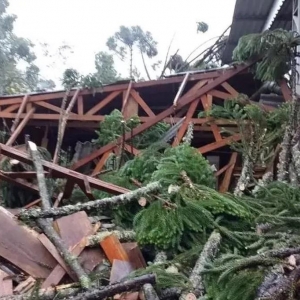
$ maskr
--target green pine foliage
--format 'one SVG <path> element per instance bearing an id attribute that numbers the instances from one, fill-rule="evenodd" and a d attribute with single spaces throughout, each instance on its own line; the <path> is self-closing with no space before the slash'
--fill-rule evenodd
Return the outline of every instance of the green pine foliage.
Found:
<path id="1" fill-rule="evenodd" d="M 163 186 L 167 187 L 170 185 L 182 184 L 183 180 L 181 174 L 182 170 L 186 172 L 188 177 L 195 183 L 205 185 L 209 187 L 213 187 L 215 183 L 215 180 L 212 169 L 210 166 L 208 161 L 200 154 L 198 150 L 186 144 L 180 144 L 179 146 L 167 149 L 164 154 L 164 155 L 157 166 L 157 170 L 153 173 L 152 180 L 155 181 L 160 181 Z"/>
<path id="2" fill-rule="evenodd" d="M 123 132 L 127 133 L 136 127 L 141 124 L 140 119 L 136 116 L 133 117 L 125 121 L 122 114 L 119 110 L 115 109 L 109 115 L 105 116 L 104 121 L 100 123 L 99 128 L 96 133 L 99 137 L 93 141 L 99 146 L 103 146 L 107 144 L 116 140 L 123 135 Z M 134 137 L 131 142 L 134 147 L 138 149 L 144 149 L 156 142 L 160 139 L 169 128 L 170 126 L 163 122 L 159 122 L 144 132 Z"/>
<path id="3" fill-rule="evenodd" d="M 263 81 L 275 81 L 282 78 L 290 69 L 292 60 L 295 54 L 295 49 L 300 43 L 300 37 L 298 33 L 288 31 L 281 29 L 277 29 L 273 31 L 264 31 L 263 33 L 255 34 L 251 34 L 241 37 L 238 44 L 233 53 L 233 59 L 239 62 L 243 62 L 251 60 L 260 59 L 255 68 L 255 73 L 257 78 Z"/>

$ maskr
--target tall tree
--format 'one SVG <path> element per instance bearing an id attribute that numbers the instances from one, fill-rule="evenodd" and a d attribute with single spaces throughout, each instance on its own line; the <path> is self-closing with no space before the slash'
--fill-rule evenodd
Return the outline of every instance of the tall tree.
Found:
<path id="1" fill-rule="evenodd" d="M 9 5 L 8 0 L 0 0 L 0 66 L 1 70 L 0 77 L 0 94 L 7 94 L 21 92 L 29 88 L 27 79 L 30 79 L 31 83 L 33 78 L 30 78 L 32 72 L 36 72 L 38 68 L 31 66 L 36 57 L 32 50 L 33 45 L 29 40 L 16 36 L 13 32 L 13 26 L 17 16 L 13 15 L 7 14 L 7 9 Z M 17 66 L 22 62 L 25 66 L 25 72 L 20 70 Z"/>
<path id="2" fill-rule="evenodd" d="M 114 82 L 118 80 L 120 77 L 117 72 L 114 65 L 114 60 L 113 55 L 110 54 L 106 52 L 101 51 L 95 55 L 95 66 L 97 71 L 95 75 L 102 84 L 109 84 Z"/>
<path id="3" fill-rule="evenodd" d="M 153 58 L 158 54 L 157 49 L 157 42 L 153 38 L 151 33 L 147 31 L 145 33 L 140 26 L 134 26 L 130 27 L 120 26 L 119 31 L 109 38 L 106 43 L 109 49 L 115 53 L 122 61 L 129 60 L 129 74 L 130 78 L 134 78 L 134 68 L 133 64 L 134 54 L 134 49 L 138 50 L 141 56 L 143 63 L 148 79 L 150 79 L 150 75 L 145 61 L 145 55 L 149 58 Z"/>

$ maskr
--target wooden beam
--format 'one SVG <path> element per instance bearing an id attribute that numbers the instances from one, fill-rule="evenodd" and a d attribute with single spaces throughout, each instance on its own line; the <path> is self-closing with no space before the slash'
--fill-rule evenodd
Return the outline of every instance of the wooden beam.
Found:
<path id="1" fill-rule="evenodd" d="M 219 192 L 224 193 L 228 191 L 230 184 L 233 171 L 237 160 L 238 155 L 239 154 L 235 152 L 233 153 L 232 154 L 228 165 L 230 165 L 230 166 L 226 171 L 224 178 L 221 185 L 219 189 Z"/>
<path id="2" fill-rule="evenodd" d="M 77 113 L 78 115 L 82 115 L 84 114 L 84 110 L 83 97 L 81 94 L 79 97 L 78 95 L 77 104 Z"/>
<path id="3" fill-rule="evenodd" d="M 204 86 L 192 94 L 187 96 L 183 96 L 178 102 L 177 110 L 179 110 L 189 104 L 194 100 L 202 96 L 232 77 L 249 68 L 253 63 L 251 64 L 246 64 L 226 71 L 212 82 Z M 125 141 L 143 132 L 155 124 L 172 115 L 174 111 L 173 106 L 172 106 L 167 109 L 159 114 L 155 117 L 151 118 L 148 122 L 140 125 L 133 130 L 132 136 L 130 132 L 125 135 Z M 75 170 L 86 164 L 106 152 L 115 148 L 116 144 L 120 143 L 121 139 L 120 138 L 116 141 L 112 142 L 101 148 L 97 150 L 88 156 L 80 160 L 74 165 L 72 167 L 73 170 Z"/>
<path id="4" fill-rule="evenodd" d="M 137 149 L 133 147 L 133 146 L 126 143 L 125 142 L 124 148 L 127 152 L 131 153 L 136 156 L 137 155 L 141 154 L 140 153 L 140 150 Z"/>
<path id="5" fill-rule="evenodd" d="M 214 89 L 212 90 L 208 93 L 214 97 L 219 98 L 224 100 L 232 98 L 232 95 L 228 93 L 227 93 L 217 90 Z"/>
<path id="6" fill-rule="evenodd" d="M 223 88 L 234 97 L 237 97 L 239 95 L 238 91 L 235 90 L 228 82 L 224 82 L 222 85 Z"/>
<path id="7" fill-rule="evenodd" d="M 11 132 L 13 133 L 17 127 L 20 120 L 20 116 L 23 112 L 27 104 L 29 97 L 28 93 L 27 95 L 25 95 L 20 106 L 15 119 L 13 122 L 13 124 L 11 128 Z"/>
<path id="8" fill-rule="evenodd" d="M 138 116 L 139 108 L 139 106 L 135 99 L 133 98 L 131 94 L 129 94 L 128 98 L 125 105 L 122 110 L 122 113 L 125 120 L 127 120 L 135 116 Z M 123 92 L 124 97 L 126 97 L 125 92 Z M 124 103 L 124 100 L 123 101 Z"/>
<path id="9" fill-rule="evenodd" d="M 11 146 L 16 140 L 19 135 L 29 120 L 32 116 L 35 110 L 35 108 L 32 108 L 26 115 L 24 119 L 23 119 L 19 125 L 14 131 L 7 142 L 6 143 L 7 146 Z"/>
<path id="10" fill-rule="evenodd" d="M 177 103 L 183 92 L 186 85 L 187 84 L 190 73 L 188 72 L 187 72 L 181 84 L 175 97 L 173 101 L 173 105 L 175 109 L 177 107 Z"/>
<path id="11" fill-rule="evenodd" d="M 199 102 L 199 99 L 197 99 L 193 102 L 191 103 L 187 113 L 184 121 L 177 133 L 172 145 L 174 147 L 178 145 L 181 141 L 187 129 L 192 117 L 195 112 Z"/>
<path id="12" fill-rule="evenodd" d="M 218 177 L 224 173 L 231 165 L 229 162 L 227 165 L 226 165 L 222 168 L 216 172 L 215 172 L 214 176 L 217 177 Z"/>
<path id="13" fill-rule="evenodd" d="M 85 175 L 68 169 L 63 167 L 44 160 L 42 160 L 43 167 L 47 170 L 51 170 L 51 175 L 52 173 L 53 178 L 60 178 L 62 177 L 67 179 L 71 179 L 74 183 L 79 185 L 84 182 L 84 177 Z M 129 190 L 103 181 L 98 179 L 93 178 L 88 176 L 87 178 L 90 185 L 93 188 L 105 191 L 109 193 L 116 194 L 122 194 L 128 192 Z M 12 147 L 2 144 L 0 144 L 0 148 L 1 154 L 9 157 L 32 165 L 32 160 L 29 154 L 20 151 Z M 8 177 L 10 181 L 14 179 Z M 1 177 L 5 176 L 2 173 Z"/>
<path id="14" fill-rule="evenodd" d="M 129 98 L 132 87 L 132 85 L 133 81 L 131 79 L 128 85 L 128 89 L 127 87 L 126 94 L 124 96 L 122 106 L 122 113 L 124 113 L 124 110 L 127 105 L 128 99 Z"/>
<path id="15" fill-rule="evenodd" d="M 10 275 L 4 272 L 5 271 L 0 270 L 0 296 L 8 296 L 13 295 L 13 282 L 11 276 L 8 276 Z"/>
<path id="16" fill-rule="evenodd" d="M 16 105 L 11 105 L 6 108 L 1 111 L 3 112 L 12 112 L 20 107 L 20 105 L 18 104 L 14 104 Z"/>
<path id="17" fill-rule="evenodd" d="M 14 179 L 18 178 L 25 179 L 36 179 L 37 174 L 36 173 L 35 171 L 31 171 L 17 172 L 5 172 L 3 171 L 0 173 L 4 174 L 4 175 Z M 44 174 L 45 176 L 49 173 L 45 171 L 44 170 Z"/>
<path id="18" fill-rule="evenodd" d="M 280 81 L 280 87 L 285 101 L 288 102 L 292 100 L 292 93 L 290 89 L 287 84 L 287 81 L 284 79 Z"/>
<path id="19" fill-rule="evenodd" d="M 93 115 L 96 113 L 108 104 L 118 96 L 121 92 L 122 91 L 115 91 L 111 93 L 108 96 L 102 100 L 92 108 L 84 115 L 88 116 Z"/>
<path id="20" fill-rule="evenodd" d="M 92 176 L 94 176 L 100 172 L 101 172 L 102 169 L 106 162 L 108 158 L 111 153 L 111 151 L 107 151 L 109 152 L 104 153 L 99 161 L 96 166 L 91 175 Z"/>
<path id="21" fill-rule="evenodd" d="M 37 102 L 34 104 L 48 109 L 50 110 L 53 111 L 60 113 L 61 112 L 61 108 L 56 106 L 44 101 L 40 101 L 38 102 Z M 74 115 L 78 115 L 72 112 L 70 112 L 70 114 Z"/>
<path id="22" fill-rule="evenodd" d="M 151 109 L 141 97 L 135 90 L 131 90 L 131 94 L 132 96 L 135 100 L 147 114 L 150 117 L 155 117 L 155 115 Z"/>
<path id="23" fill-rule="evenodd" d="M 132 88 L 137 89 L 139 88 L 152 87 L 163 85 L 173 84 L 182 82 L 182 76 L 176 76 L 174 77 L 166 78 L 162 79 L 139 82 L 133 84 Z M 82 91 L 81 95 L 90 95 L 94 93 L 109 93 L 117 91 L 122 92 L 120 91 L 127 90 L 128 84 L 117 84 L 113 85 L 109 85 L 99 88 L 95 89 L 95 91 L 91 91 L 90 89 L 86 89 Z M 38 102 L 36 101 L 55 99 L 63 98 L 66 92 L 50 92 L 37 95 L 32 93 L 30 96 L 30 102 Z M 202 80 L 213 79 L 218 77 L 223 74 L 224 70 L 218 70 L 216 71 L 211 71 L 203 73 L 197 74 L 191 74 L 189 77 L 189 81 L 197 81 Z M 6 97 L 0 97 L 0 106 L 7 105 L 15 104 L 19 104 L 22 102 L 23 96 L 13 96 L 9 97 L 5 96 Z M 69 96 L 72 96 L 75 92 L 75 90 L 72 90 Z"/>
<path id="24" fill-rule="evenodd" d="M 198 149 L 202 155 L 206 153 L 222 147 L 225 146 L 233 141 L 237 141 L 241 139 L 241 138 L 240 134 L 236 134 L 230 137 L 225 138 L 219 141 L 211 143 L 211 144 L 206 145 L 199 148 Z"/>

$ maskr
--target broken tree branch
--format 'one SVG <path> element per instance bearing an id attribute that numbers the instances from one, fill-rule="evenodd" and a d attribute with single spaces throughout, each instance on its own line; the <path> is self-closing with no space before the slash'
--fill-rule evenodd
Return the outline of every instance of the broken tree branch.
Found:
<path id="1" fill-rule="evenodd" d="M 37 219 L 36 221 L 38 225 L 49 239 L 55 246 L 66 263 L 72 270 L 79 280 L 82 288 L 87 289 L 91 286 L 91 282 L 89 278 L 79 263 L 76 257 L 75 257 L 70 253 L 62 240 L 54 229 L 52 223 L 52 219 Z M 35 143 L 29 141 L 28 144 L 33 160 L 34 165 L 36 170 L 38 183 L 40 194 L 42 201 L 42 206 L 44 210 L 51 209 L 50 202 L 45 179 L 44 172 L 40 156 Z"/>
<path id="2" fill-rule="evenodd" d="M 125 242 L 134 241 L 136 236 L 135 232 L 127 230 L 129 231 L 123 230 L 125 231 L 120 231 L 114 230 L 116 231 L 103 231 L 98 233 L 94 235 L 92 235 L 87 238 L 87 242 L 86 246 L 91 246 L 89 247 L 95 246 L 99 246 L 99 243 L 108 236 L 112 234 L 117 236 L 117 237 L 121 242 Z"/>
<path id="3" fill-rule="evenodd" d="M 118 294 L 130 291 L 137 291 L 145 284 L 155 284 L 156 280 L 155 275 L 151 274 L 146 274 L 148 275 L 145 275 L 128 280 L 121 282 L 99 289 L 90 290 L 83 293 L 78 294 L 76 297 L 70 298 L 68 299 L 79 300 L 83 300 L 102 299 L 113 296 L 117 294 Z"/>
<path id="4" fill-rule="evenodd" d="M 64 216 L 80 211 L 88 211 L 92 210 L 96 208 L 104 209 L 105 208 L 128 203 L 148 193 L 158 191 L 161 187 L 160 182 L 153 182 L 142 188 L 131 191 L 127 193 L 107 198 L 91 201 L 84 203 L 80 203 L 76 205 L 69 205 L 62 207 L 56 208 L 52 208 L 45 210 L 38 209 L 22 210 L 19 215 L 19 219 L 27 219 L 50 218 L 55 217 Z"/>
<path id="5" fill-rule="evenodd" d="M 204 296 L 205 289 L 204 286 L 203 279 L 201 273 L 205 268 L 205 264 L 209 261 L 213 260 L 216 256 L 219 250 L 219 246 L 221 241 L 221 236 L 219 232 L 213 231 L 206 243 L 195 265 L 189 278 L 193 288 L 193 292 L 196 297 Z M 180 297 L 181 300 L 187 299 L 187 293 L 183 293 Z"/>

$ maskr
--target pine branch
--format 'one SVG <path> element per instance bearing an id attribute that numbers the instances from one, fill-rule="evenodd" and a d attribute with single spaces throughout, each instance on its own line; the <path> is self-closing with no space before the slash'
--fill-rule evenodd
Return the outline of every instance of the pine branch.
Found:
<path id="1" fill-rule="evenodd" d="M 152 182 L 146 186 L 127 193 L 107 198 L 91 201 L 84 203 L 80 203 L 76 205 L 69 205 L 57 208 L 52 208 L 44 210 L 38 209 L 22 210 L 19 215 L 19 219 L 27 219 L 50 218 L 64 216 L 80 211 L 90 211 L 96 209 L 103 209 L 119 205 L 123 205 L 128 203 L 149 193 L 154 192 L 160 190 L 161 186 L 159 182 Z"/>

